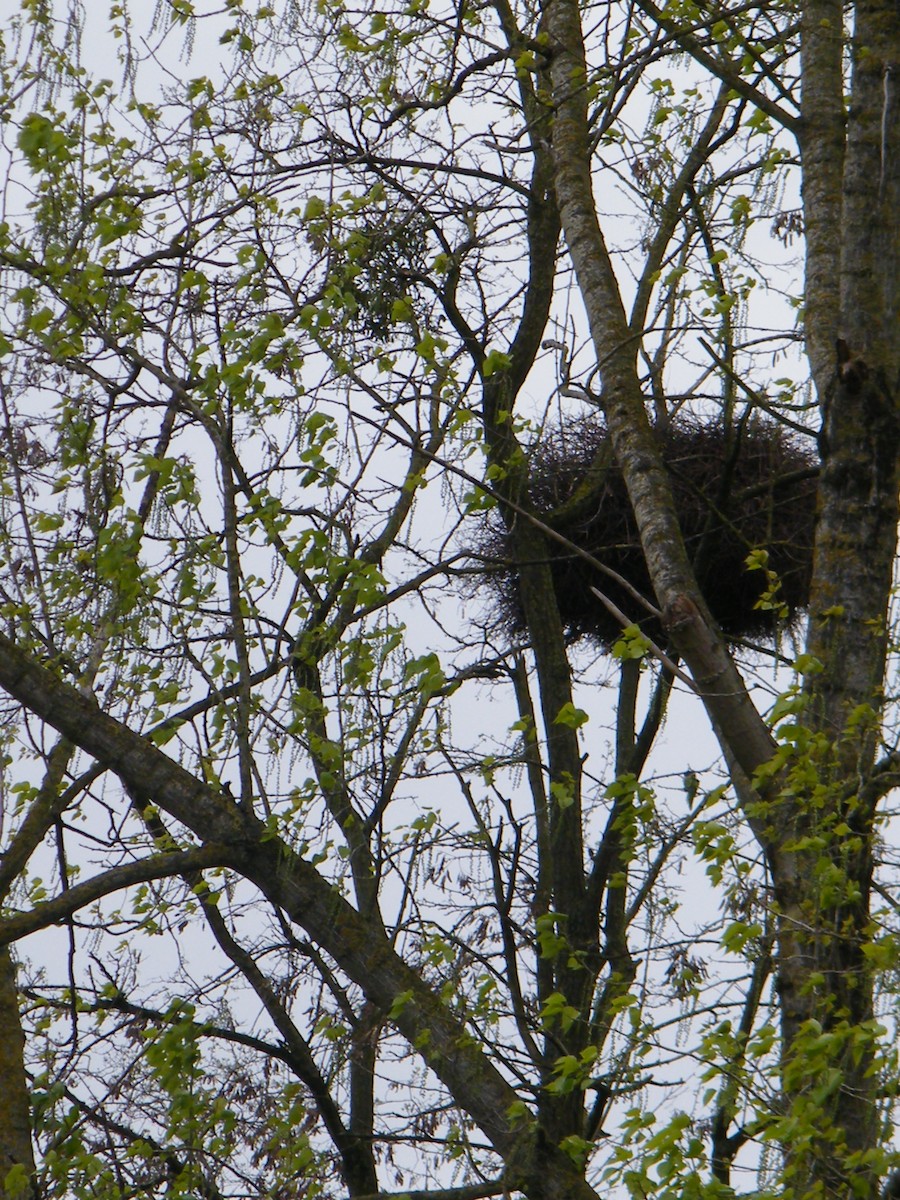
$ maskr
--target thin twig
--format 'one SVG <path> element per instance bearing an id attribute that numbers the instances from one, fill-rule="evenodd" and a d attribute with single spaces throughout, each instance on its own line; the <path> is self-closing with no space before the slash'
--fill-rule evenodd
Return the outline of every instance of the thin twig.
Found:
<path id="1" fill-rule="evenodd" d="M 677 665 L 661 648 L 641 631 L 641 636 L 651 653 L 675 676 L 687 685 L 693 691 L 699 695 L 699 690 L 692 679 L 681 670 Z M 607 609 L 622 625 L 623 629 L 634 624 L 611 600 L 594 586 L 590 586 L 589 590 L 602 602 Z"/>

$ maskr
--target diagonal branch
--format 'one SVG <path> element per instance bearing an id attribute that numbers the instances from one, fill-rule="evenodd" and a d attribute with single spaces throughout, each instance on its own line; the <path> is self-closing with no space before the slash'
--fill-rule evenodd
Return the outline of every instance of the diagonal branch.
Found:
<path id="1" fill-rule="evenodd" d="M 539 1172 L 551 1172 L 552 1181 L 543 1192 L 546 1200 L 596 1200 L 596 1195 L 561 1149 L 542 1145 L 540 1162 L 534 1157 L 540 1131 L 529 1121 L 512 1122 L 520 1097 L 475 1042 L 465 1021 L 451 1011 L 419 973 L 402 960 L 385 935 L 366 920 L 315 867 L 222 792 L 198 778 L 33 659 L 10 639 L 0 634 L 0 686 L 42 720 L 115 772 L 131 792 L 146 797 L 211 845 L 201 850 L 159 856 L 143 869 L 150 878 L 205 866 L 228 865 L 239 871 L 310 936 L 389 1018 L 446 1087 L 456 1104 L 476 1122 L 508 1165 L 512 1190 L 517 1180 L 534 1179 Z M 4 939 L 11 940 L 48 923 L 46 905 L 39 916 L 22 913 L 0 926 Z M 118 870 L 117 880 L 141 878 L 141 864 L 130 864 Z M 77 887 L 87 903 L 93 898 L 91 881 Z M 70 909 L 75 888 L 63 898 Z M 107 894 L 112 872 L 98 894 Z"/>
<path id="2" fill-rule="evenodd" d="M 173 851 L 155 855 L 115 867 L 79 884 L 71 886 L 53 900 L 37 903 L 29 911 L 14 911 L 0 921 L 0 943 L 6 944 L 65 920 L 95 901 L 136 884 L 145 883 L 206 868 L 232 865 L 234 854 L 231 848 L 222 844 L 211 842 L 201 847 L 185 851 Z"/>
<path id="3" fill-rule="evenodd" d="M 666 31 L 682 49 L 713 76 L 719 79 L 740 96 L 749 101 L 760 110 L 790 132 L 797 133 L 800 125 L 799 117 L 787 111 L 745 77 L 734 62 L 708 51 L 692 29 L 682 27 L 652 0 L 638 0 L 639 6 L 653 22 Z"/>

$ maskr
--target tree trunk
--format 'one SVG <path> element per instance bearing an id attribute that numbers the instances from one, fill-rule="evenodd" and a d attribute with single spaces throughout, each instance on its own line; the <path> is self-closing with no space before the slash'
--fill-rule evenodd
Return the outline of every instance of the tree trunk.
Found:
<path id="1" fill-rule="evenodd" d="M 807 237 L 807 342 L 822 409 L 819 511 L 807 651 L 817 663 L 807 682 L 808 742 L 794 764 L 807 772 L 808 784 L 787 792 L 773 819 L 786 853 L 770 859 L 779 913 L 778 976 L 782 1025 L 783 1084 L 789 1125 L 787 1178 L 798 1194 L 876 1195 L 879 1081 L 876 1068 L 869 902 L 873 867 L 873 825 L 879 792 L 873 778 L 881 726 L 887 641 L 886 625 L 896 549 L 900 482 L 900 330 L 897 322 L 900 178 L 900 112 L 895 97 L 900 49 L 900 16 L 896 4 L 882 0 L 856 5 L 851 98 L 844 137 L 843 80 L 840 68 L 842 7 L 831 0 L 808 0 L 803 13 L 803 120 L 804 214 Z M 825 338 L 839 336 L 829 372 L 824 371 Z M 809 1049 L 816 1043 L 827 1049 L 826 1067 Z"/>
<path id="2" fill-rule="evenodd" d="M 25 1040 L 20 1019 L 15 967 L 8 946 L 0 947 L 0 1188 L 7 1187 L 4 1193 L 26 1198 L 35 1195 L 34 1186 L 35 1165 L 32 1145 L 30 1092 L 24 1065 Z"/>

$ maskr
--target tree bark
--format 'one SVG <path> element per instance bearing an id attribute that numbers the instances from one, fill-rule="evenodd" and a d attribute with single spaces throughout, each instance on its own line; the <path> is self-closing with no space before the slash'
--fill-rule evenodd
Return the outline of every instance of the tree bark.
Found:
<path id="1" fill-rule="evenodd" d="M 0 948 L 0 1190 L 4 1187 L 11 1171 L 15 1171 L 22 1192 L 14 1191 L 11 1179 L 8 1185 L 9 1190 L 26 1199 L 35 1195 L 34 1185 L 35 1169 L 32 1141 L 30 1091 L 24 1065 L 25 1040 L 20 1018 L 15 966 L 8 945 Z"/>
<path id="2" fill-rule="evenodd" d="M 888 612 L 896 554 L 900 473 L 900 329 L 898 325 L 900 126 L 894 79 L 900 57 L 900 14 L 895 4 L 881 0 L 856 4 L 849 113 L 844 117 L 842 6 L 829 0 L 808 0 L 803 9 L 803 116 L 801 138 L 807 247 L 807 342 L 822 409 L 819 503 L 807 652 L 818 665 L 807 681 L 808 782 L 780 800 L 772 816 L 785 850 L 770 862 L 779 909 L 778 980 L 781 1008 L 783 1085 L 788 1112 L 816 1124 L 818 1134 L 787 1142 L 787 1180 L 799 1194 L 877 1195 L 878 1085 L 876 1074 L 872 966 L 865 949 L 871 939 L 870 912 L 876 789 L 869 789 L 881 732 Z M 830 1063 L 839 1073 L 826 1096 L 808 1064 L 809 1043 L 821 1034 L 830 1039 Z"/>

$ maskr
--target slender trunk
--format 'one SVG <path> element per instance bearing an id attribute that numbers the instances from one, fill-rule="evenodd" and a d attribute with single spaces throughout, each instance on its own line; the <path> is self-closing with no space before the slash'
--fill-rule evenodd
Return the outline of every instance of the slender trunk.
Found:
<path id="1" fill-rule="evenodd" d="M 636 341 L 628 324 L 612 264 L 597 217 L 591 181 L 591 154 L 587 110 L 587 72 L 578 0 L 549 0 L 545 14 L 550 43 L 555 106 L 553 133 L 556 188 L 563 230 L 584 303 L 603 380 L 602 402 L 617 462 L 625 480 L 657 600 L 675 645 L 684 656 L 725 750 L 748 777 L 772 758 L 776 747 L 713 623 L 697 584 L 684 546 L 669 479 L 647 417 L 636 366 Z M 766 841 L 766 825 L 750 812 L 747 817 L 761 841 Z"/>
<path id="2" fill-rule="evenodd" d="M 30 1094 L 24 1064 L 25 1039 L 20 1020 L 15 966 L 7 946 L 0 949 L 0 1191 L 28 1199 L 36 1195 L 34 1182 L 35 1168 L 32 1143 Z"/>
<path id="3" fill-rule="evenodd" d="M 806 258 L 805 330 L 807 351 L 819 396 L 824 396 L 833 374 L 834 341 L 838 334 L 841 233 L 841 194 L 845 140 L 845 120 L 843 86 L 843 0 L 806 0 L 801 19 L 802 116 L 800 138 L 803 167 L 802 180 Z"/>

